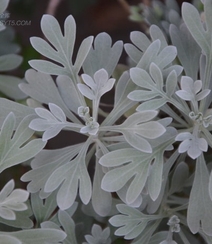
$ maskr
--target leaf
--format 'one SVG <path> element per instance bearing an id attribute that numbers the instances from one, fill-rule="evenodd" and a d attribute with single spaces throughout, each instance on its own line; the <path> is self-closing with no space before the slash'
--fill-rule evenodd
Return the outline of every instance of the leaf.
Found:
<path id="1" fill-rule="evenodd" d="M 22 244 L 22 242 L 21 241 L 14 237 L 9 235 L 10 234 L 7 234 L 3 235 L 5 234 L 0 234 L 0 236 L 1 242 L 7 244 L 5 243 L 10 244 Z"/>
<path id="2" fill-rule="evenodd" d="M 8 54 L 0 56 L 0 69 L 1 73 L 3 71 L 8 71 L 12 70 L 16 68 L 22 63 L 23 59 L 22 57 L 16 54 Z"/>
<path id="3" fill-rule="evenodd" d="M 76 84 L 72 81 L 70 77 L 62 75 L 59 75 L 56 80 L 57 88 L 64 102 L 69 109 L 73 112 L 77 114 L 78 108 L 81 106 L 86 106 L 85 100 L 81 93 L 79 91 Z"/>
<path id="4" fill-rule="evenodd" d="M 188 3 L 183 3 L 182 8 L 182 16 L 185 23 L 191 34 L 194 38 L 198 44 L 202 49 L 206 55 L 209 53 L 210 53 L 210 37 L 211 39 L 210 33 L 207 33 L 204 29 L 203 25 L 200 18 L 200 15 L 196 8 L 192 5 Z"/>
<path id="5" fill-rule="evenodd" d="M 140 96 L 142 98 L 141 101 L 146 101 L 140 105 L 137 109 L 138 111 L 151 109 L 156 109 L 164 105 L 168 100 L 168 95 L 164 92 L 163 87 L 163 78 L 162 73 L 158 66 L 156 64 L 152 63 L 151 62 L 150 68 L 150 72 L 151 76 L 143 69 L 138 68 L 134 68 L 130 69 L 130 74 L 132 81 L 140 87 L 143 89 L 141 90 L 136 90 L 129 93 L 128 97 L 132 100 L 138 101 Z M 162 97 L 158 99 L 157 97 Z M 145 94 L 146 91 L 146 96 Z"/>
<path id="6" fill-rule="evenodd" d="M 54 160 L 43 157 L 53 152 L 44 151 L 41 155 L 45 160 L 44 165 L 39 165 L 39 161 L 37 161 L 39 166 L 35 167 L 34 169 L 23 176 L 22 179 L 24 181 L 32 181 L 28 188 L 30 192 L 35 192 L 42 188 L 41 196 L 43 193 L 45 199 L 45 194 L 48 193 L 47 195 L 55 190 L 59 187 L 57 195 L 57 203 L 61 210 L 69 209 L 73 204 L 76 198 L 79 185 L 79 195 L 83 203 L 86 204 L 90 201 L 92 192 L 91 188 L 91 181 L 87 169 L 85 162 L 85 154 L 89 145 L 89 141 L 84 144 L 85 145 L 79 144 L 67 148 L 58 150 L 54 152 L 53 158 Z M 33 181 L 35 181 L 35 186 L 33 185 Z M 59 155 L 55 154 L 59 151 Z M 70 149 L 74 149 L 71 152 Z"/>
<path id="7" fill-rule="evenodd" d="M 140 112 L 148 110 L 156 110 L 160 108 L 167 103 L 167 99 L 165 98 L 157 98 L 159 99 L 155 99 L 147 101 L 146 101 L 140 104 L 136 109 L 139 113 Z"/>
<path id="8" fill-rule="evenodd" d="M 115 192 L 119 190 L 132 178 L 133 179 L 127 191 L 126 201 L 129 204 L 135 201 L 140 194 L 146 182 L 148 176 L 149 164 L 149 154 L 143 153 L 137 150 L 130 148 L 126 149 L 122 149 L 111 152 L 103 156 L 100 160 L 100 164 L 106 167 L 116 167 L 118 168 L 113 169 L 106 173 L 102 180 L 101 186 L 103 190 L 110 192 Z M 118 167 L 117 166 L 122 166 Z"/>
<path id="9" fill-rule="evenodd" d="M 166 80 L 166 93 L 170 98 L 173 95 L 176 89 L 177 85 L 177 75 L 175 70 L 173 70 L 168 76 Z"/>
<path id="10" fill-rule="evenodd" d="M 23 80 L 19 79 L 19 78 L 7 75 L 0 75 L 0 91 L 4 93 L 6 96 L 15 100 L 19 100 L 24 99 L 28 96 L 22 92 L 19 87 L 19 84 L 23 82 Z"/>
<path id="11" fill-rule="evenodd" d="M 109 77 L 111 76 L 118 62 L 121 55 L 123 49 L 123 45 L 122 41 L 117 41 L 112 47 L 112 41 L 110 36 L 106 33 L 101 33 L 96 36 L 96 37 L 94 41 L 94 47 L 90 49 L 89 53 L 86 58 L 84 63 L 83 64 L 83 71 L 90 76 L 93 76 L 95 72 L 103 68 L 107 71 Z"/>
<path id="12" fill-rule="evenodd" d="M 126 198 L 126 203 L 129 204 L 133 203 L 138 198 L 142 191 L 145 186 L 149 187 L 150 194 L 153 199 L 157 198 L 157 197 L 160 192 L 163 180 L 162 173 L 163 172 L 164 158 L 162 156 L 167 147 L 174 143 L 174 139 L 176 135 L 176 131 L 168 128 L 167 132 L 160 138 L 155 146 L 152 154 L 141 152 L 135 149 L 131 148 L 122 148 L 108 153 L 101 157 L 99 163 L 104 166 L 109 168 L 109 170 L 104 176 L 102 180 L 101 186 L 103 190 L 110 192 L 114 192 L 118 191 L 123 188 L 127 183 Z M 146 185 L 148 177 L 150 177 L 150 182 Z M 153 165 L 151 169 L 151 164 Z M 156 178 L 153 180 L 154 176 Z"/>
<path id="13" fill-rule="evenodd" d="M 78 154 L 82 146 L 82 144 L 75 144 L 77 145 L 69 146 L 64 148 L 52 150 L 43 150 L 38 154 L 35 157 L 32 161 L 31 165 L 33 169 L 29 171 L 22 176 L 21 179 L 23 182 L 32 181 L 27 185 L 27 190 L 32 193 L 35 193 L 41 190 L 40 196 L 43 198 L 42 195 L 44 195 L 43 190 L 47 180 L 54 171 L 62 165 L 66 164 L 68 162 Z"/>
<path id="14" fill-rule="evenodd" d="M 58 188 L 60 185 L 60 188 L 57 195 L 57 202 L 60 209 L 63 210 L 67 209 L 72 206 L 76 198 L 78 189 L 78 183 L 79 185 L 79 191 L 80 197 L 82 201 L 84 204 L 88 204 L 88 203 L 91 198 L 91 183 L 84 160 L 80 156 L 75 159 L 74 159 L 65 165 L 58 167 L 52 174 L 48 179 L 45 185 L 44 190 L 46 193 L 51 192 Z"/>
<path id="15" fill-rule="evenodd" d="M 15 232 L 11 232 L 10 231 L 9 236 L 16 238 L 23 244 L 42 244 L 51 243 L 58 244 L 65 239 L 66 235 L 63 231 L 55 229 L 51 229 L 45 228 L 46 229 L 41 229 L 23 230 Z"/>
<path id="16" fill-rule="evenodd" d="M 124 204 L 118 204 L 116 206 L 118 210 L 121 214 L 120 215 L 116 215 L 109 219 L 110 224 L 111 224 L 116 227 L 120 227 L 119 229 L 115 231 L 115 235 L 120 236 L 124 236 L 124 239 L 133 239 L 140 235 L 146 227 L 148 223 L 161 217 L 154 215 L 146 215 L 142 213 L 138 210 Z"/>
<path id="17" fill-rule="evenodd" d="M 79 52 L 76 59 L 76 62 L 73 66 L 72 62 L 72 58 L 76 32 L 76 24 L 73 17 L 71 15 L 66 18 L 64 25 L 64 36 L 61 30 L 59 24 L 53 16 L 49 15 L 43 15 L 41 22 L 41 28 L 43 33 L 46 37 L 48 39 L 49 43 L 45 41 L 40 38 L 34 37 L 31 38 L 31 43 L 34 48 L 43 55 L 62 65 L 54 64 L 48 61 L 38 60 L 32 60 L 29 62 L 31 66 L 39 71 L 46 73 L 57 75 L 67 75 L 74 79 L 75 79 L 75 76 L 79 71 L 83 62 L 91 47 L 93 39 L 93 37 L 89 37 L 84 40 L 79 48 Z"/>
<path id="18" fill-rule="evenodd" d="M 86 74 L 82 74 L 82 78 L 85 84 L 77 84 L 78 88 L 82 94 L 86 97 L 91 100 L 95 100 L 99 101 L 100 97 L 112 89 L 113 86 L 115 82 L 115 79 L 111 78 L 109 80 L 109 77 L 107 72 L 105 69 L 101 69 L 97 71 L 94 74 L 93 78 Z"/>
<path id="19" fill-rule="evenodd" d="M 29 205 L 27 204 L 28 205 L 28 209 L 23 211 L 16 211 L 15 215 L 16 217 L 16 218 L 12 220 L 5 219 L 0 217 L 0 223 L 4 223 L 2 224 L 13 227 L 20 229 L 20 228 L 24 229 L 28 229 L 32 228 L 34 224 L 30 218 L 32 216 L 32 212 Z"/>
<path id="20" fill-rule="evenodd" d="M 67 127 L 75 129 L 76 128 L 81 128 L 81 126 L 77 124 L 66 122 L 66 117 L 62 109 L 56 105 L 52 103 L 49 103 L 50 112 L 46 109 L 42 108 L 35 108 L 36 113 L 41 117 L 39 118 L 34 119 L 30 122 L 29 127 L 30 128 L 36 131 L 44 131 L 42 138 L 43 141 L 46 141 L 54 137 L 61 132 L 61 130 Z"/>
<path id="21" fill-rule="evenodd" d="M 142 57 L 139 62 L 138 61 L 137 67 L 147 71 L 149 67 L 149 65 L 154 61 L 152 60 L 156 60 L 156 58 L 160 51 L 161 44 L 160 40 L 155 40 L 157 41 L 152 42 L 144 53 Z"/>
<path id="22" fill-rule="evenodd" d="M 75 224 L 73 220 L 69 214 L 65 211 L 59 210 L 58 214 L 58 218 L 64 230 L 67 235 L 66 239 L 63 242 L 63 244 L 67 244 L 71 243 L 73 244 L 77 244 L 77 242 L 75 234 Z"/>
<path id="23" fill-rule="evenodd" d="M 121 125 L 113 126 L 110 130 L 114 131 L 118 131 L 124 135 L 125 139 L 129 144 L 137 149 L 142 151 L 144 152 L 151 153 L 152 151 L 150 143 L 145 139 L 154 139 L 162 135 L 166 130 L 161 124 L 156 121 L 148 121 L 154 118 L 157 114 L 157 111 L 152 110 L 148 110 L 150 111 L 137 112 L 127 118 Z"/>
<path id="24" fill-rule="evenodd" d="M 111 210 L 112 200 L 111 194 L 105 191 L 101 188 L 101 182 L 104 175 L 102 167 L 99 163 L 98 161 L 96 164 L 94 176 L 93 181 L 92 201 L 92 205 L 96 213 L 101 216 L 108 216 Z"/>
<path id="25" fill-rule="evenodd" d="M 197 158 L 196 168 L 194 180 L 192 188 L 190 195 L 188 208 L 187 221 L 188 225 L 190 229 L 193 234 L 199 232 L 200 228 L 201 227 L 204 233 L 208 235 L 212 235 L 212 229 L 211 231 L 212 221 L 212 202 L 210 198 L 208 189 L 209 179 L 209 173 L 203 155 L 201 155 L 201 156 Z"/>
<path id="26" fill-rule="evenodd" d="M 158 40 L 159 39 L 161 43 L 161 50 L 163 50 L 166 46 L 167 48 L 168 44 L 165 36 L 163 32 L 158 26 L 153 24 L 154 25 L 151 25 L 149 30 L 151 38 L 152 38 L 152 41 Z"/>
<path id="27" fill-rule="evenodd" d="M 164 48 L 158 55 L 155 61 L 154 61 L 156 64 L 161 70 L 168 66 L 176 57 L 177 55 L 177 51 L 176 47 L 172 46 L 168 46 Z"/>
<path id="28" fill-rule="evenodd" d="M 210 14 L 212 10 L 212 8 L 211 1 L 209 0 L 205 0 L 204 3 L 204 9 L 206 24 L 207 28 L 207 32 L 210 33 L 211 33 L 212 29 L 212 21 L 211 14 Z"/>
<path id="29" fill-rule="evenodd" d="M 195 80 L 197 79 L 197 75 L 198 73 L 201 50 L 200 48 L 190 33 L 185 24 L 182 24 L 179 29 L 176 26 L 172 25 L 170 27 L 170 35 L 172 42 L 177 48 L 178 53 L 178 57 L 181 63 L 184 68 L 185 72 L 186 75 L 191 77 Z M 188 60 L 193 60 L 193 62 L 192 63 Z"/>
<path id="30" fill-rule="evenodd" d="M 56 193 L 52 193 L 50 196 L 45 199 L 45 202 L 40 198 L 38 193 L 34 193 L 32 194 L 31 195 L 31 205 L 34 216 L 36 220 L 36 224 L 39 225 L 43 222 L 47 220 L 51 217 L 54 216 L 54 212 L 57 207 L 56 197 Z"/>
<path id="31" fill-rule="evenodd" d="M 23 119 L 24 118 L 29 115 L 33 115 L 35 116 L 36 114 L 34 110 L 34 109 L 24 105 L 14 102 L 4 98 L 0 98 L 0 105 L 1 103 L 0 110 L 0 126 L 3 124 L 6 117 L 10 112 L 13 112 L 16 118 L 15 129 L 18 125 Z"/>
<path id="32" fill-rule="evenodd" d="M 135 90 L 136 86 L 130 79 L 129 74 L 128 72 L 124 72 L 116 84 L 115 89 L 115 98 L 113 110 L 111 111 L 102 123 L 102 125 L 110 125 L 114 124 L 115 121 L 119 119 L 122 115 L 136 104 L 136 102 L 129 100 L 127 96 L 130 91 Z"/>
<path id="33" fill-rule="evenodd" d="M 26 142 L 30 139 L 34 132 L 28 126 L 33 117 L 28 116 L 23 119 L 17 128 L 14 134 L 13 133 L 15 126 L 15 117 L 13 113 L 10 113 L 6 118 L 2 126 L 0 136 L 0 149 L 1 153 L 0 158 L 0 172 L 1 172 L 8 168 L 18 164 L 24 162 L 33 157 L 37 154 L 42 150 L 46 143 L 40 139 L 36 139 Z"/>
<path id="34" fill-rule="evenodd" d="M 14 191 L 14 181 L 12 180 L 10 180 L 3 188 L 0 193 L 0 216 L 5 219 L 10 220 L 14 220 L 16 219 L 16 215 L 14 211 L 23 211 L 27 209 L 27 205 L 23 202 L 26 202 L 29 196 L 29 194 L 27 191 L 20 189 L 15 189 Z"/>
<path id="35" fill-rule="evenodd" d="M 4 12 L 6 9 L 9 3 L 9 0 L 2 0 L 0 3 L 0 14 Z"/>
<path id="36" fill-rule="evenodd" d="M 187 164 L 183 162 L 179 163 L 181 164 L 178 164 L 174 172 L 171 183 L 171 186 L 169 190 L 169 194 L 173 194 L 173 193 L 182 191 L 183 187 L 184 187 L 185 183 L 189 176 L 189 170 Z"/>
<path id="37" fill-rule="evenodd" d="M 34 70 L 31 69 L 26 71 L 25 77 L 28 83 L 24 83 L 20 84 L 20 89 L 26 94 L 32 98 L 44 104 L 53 103 L 60 107 L 64 112 L 69 119 L 75 122 L 79 122 L 79 121 L 76 117 L 68 108 L 64 102 L 53 80 L 51 76 L 47 74 L 43 74 Z"/>
<path id="38" fill-rule="evenodd" d="M 110 244 L 111 242 L 110 233 L 110 229 L 111 228 L 107 227 L 103 230 L 102 230 L 101 226 L 97 225 L 98 224 L 93 224 L 91 232 L 92 235 L 85 235 L 85 238 L 87 242 L 83 242 L 83 244 L 96 244 L 101 243 Z"/>

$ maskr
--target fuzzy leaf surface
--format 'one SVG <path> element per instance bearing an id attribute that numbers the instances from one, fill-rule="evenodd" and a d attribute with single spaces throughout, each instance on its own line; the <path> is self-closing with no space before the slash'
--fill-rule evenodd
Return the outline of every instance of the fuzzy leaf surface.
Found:
<path id="1" fill-rule="evenodd" d="M 89 37 L 84 40 L 81 45 L 74 66 L 72 63 L 73 47 L 74 49 L 76 30 L 76 24 L 73 17 L 71 15 L 66 18 L 64 25 L 64 35 L 61 30 L 58 22 L 53 16 L 49 15 L 43 15 L 41 22 L 41 28 L 49 43 L 41 38 L 35 37 L 31 37 L 31 43 L 34 48 L 43 55 L 58 63 L 62 65 L 55 64 L 48 61 L 42 60 L 32 60 L 29 62 L 32 67 L 42 72 L 57 75 L 67 75 L 73 77 L 75 72 L 78 73 L 91 47 L 93 39 L 92 37 Z"/>
<path id="2" fill-rule="evenodd" d="M 15 210 L 16 211 L 23 211 L 27 209 L 27 205 L 23 202 L 26 202 L 29 196 L 29 194 L 27 191 L 20 189 L 15 189 L 14 191 L 14 187 L 15 185 L 13 180 L 10 180 L 3 188 L 0 193 L 0 217 L 1 217 L 8 220 L 15 220 L 16 218 Z"/>
<path id="3" fill-rule="evenodd" d="M 75 115 L 71 112 L 64 102 L 59 91 L 54 81 L 50 75 L 41 73 L 31 69 L 26 71 L 25 75 L 25 79 L 26 79 L 28 83 L 24 83 L 20 84 L 20 89 L 26 94 L 32 98 L 44 104 L 53 103 L 60 107 L 64 112 L 69 119 L 75 122 L 79 122 Z"/>
<path id="4" fill-rule="evenodd" d="M 13 133 L 15 126 L 15 117 L 13 113 L 10 113 L 6 118 L 2 126 L 0 136 L 0 152 L 1 150 L 0 159 L 0 172 L 8 168 L 28 160 L 33 157 L 37 154 L 42 150 L 46 143 L 39 139 L 35 139 L 30 141 L 26 143 L 34 133 L 28 126 L 32 118 L 30 115 L 24 118 L 17 128 L 14 134 Z"/>
<path id="5" fill-rule="evenodd" d="M 147 224 L 153 220 L 160 218 L 159 216 L 155 215 L 146 215 L 139 211 L 139 210 L 123 204 L 118 204 L 116 207 L 121 214 L 113 216 L 109 221 L 113 226 L 118 227 L 120 227 L 115 231 L 115 235 L 120 236 L 124 236 L 124 238 L 128 240 L 131 239 L 135 238 L 140 235 L 145 228 L 146 228 Z"/>
<path id="6" fill-rule="evenodd" d="M 50 229 L 46 228 L 47 229 L 41 229 L 23 230 L 15 232 L 11 232 L 10 231 L 9 236 L 16 238 L 20 241 L 21 244 L 48 244 L 58 244 L 65 239 L 66 235 L 63 231 L 54 229 Z"/>
<path id="7" fill-rule="evenodd" d="M 103 68 L 104 69 L 106 70 L 110 78 L 118 62 L 121 55 L 123 49 L 123 45 L 122 41 L 118 41 L 113 45 L 112 46 L 112 41 L 110 36 L 106 33 L 101 33 L 96 36 L 96 37 L 94 41 L 94 45 L 90 50 L 87 56 L 83 65 L 83 71 L 90 76 L 93 76 L 95 72 Z"/>
<path id="8" fill-rule="evenodd" d="M 151 110 L 147 110 L 149 111 L 144 111 L 135 113 L 127 118 L 121 125 L 111 127 L 112 130 L 120 132 L 123 134 L 126 140 L 130 145 L 139 150 L 147 153 L 151 153 L 152 149 L 150 144 L 147 139 L 154 139 L 162 135 L 166 131 L 165 127 L 158 122 L 156 121 L 148 121 L 154 118 L 157 114 L 157 111 Z"/>
<path id="9" fill-rule="evenodd" d="M 188 225 L 190 229 L 193 234 L 197 233 L 200 229 L 200 225 L 203 231 L 203 232 L 207 234 L 208 235 L 212 235 L 211 227 L 212 223 L 212 202 L 209 196 L 208 186 L 209 182 L 209 173 L 203 155 L 201 155 L 201 156 L 197 158 L 197 161 L 195 175 L 193 184 L 192 189 L 190 194 L 188 210 L 187 219 Z"/>

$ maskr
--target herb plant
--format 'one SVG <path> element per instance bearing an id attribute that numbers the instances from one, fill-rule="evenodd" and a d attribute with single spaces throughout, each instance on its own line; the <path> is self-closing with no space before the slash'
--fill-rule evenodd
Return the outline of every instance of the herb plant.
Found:
<path id="1" fill-rule="evenodd" d="M 15 183 L 12 178 L 0 191 L 0 219 L 1 225 L 0 242 L 10 244 L 45 244 L 49 243 L 78 244 L 110 244 L 115 243 L 152 244 L 185 244 L 212 243 L 212 176 L 211 172 L 212 122 L 211 94 L 212 84 L 212 35 L 212 0 L 196 1 L 192 4 L 184 2 L 181 11 L 175 0 L 167 0 L 164 5 L 159 1 L 152 1 L 151 8 L 142 5 L 132 7 L 131 19 L 138 21 L 146 21 L 150 26 L 147 34 L 136 30 L 130 34 L 131 43 L 124 44 L 121 40 L 113 44 L 110 35 L 103 33 L 83 40 L 75 58 L 73 58 L 76 34 L 76 23 L 71 15 L 65 19 L 63 31 L 54 16 L 44 15 L 41 21 L 41 27 L 45 40 L 39 37 L 31 37 L 31 45 L 46 59 L 30 60 L 31 69 L 26 71 L 25 80 L 5 75 L 0 75 L 0 88 L 5 97 L 0 98 L 0 173 L 13 166 L 22 163 L 31 167 L 20 179 L 27 184 L 27 189 L 14 189 Z M 0 40 L 6 46 L 0 58 L 0 71 L 7 71 L 17 67 L 23 59 L 16 54 L 18 48 L 9 49 L 10 41 L 6 45 L 4 40 L 12 34 L 2 29 Z M 48 149 L 48 141 L 57 137 L 62 131 L 66 131 L 71 145 L 55 149 Z M 124 48 L 129 58 L 126 65 L 120 65 L 119 60 Z M 102 101 L 113 96 L 113 104 L 111 109 Z M 1 12 L 5 11 L 9 0 L 3 0 L 0 4 Z M 80 135 L 81 143 L 73 143 L 76 134 Z M 20 103 L 25 98 L 26 105 Z"/>

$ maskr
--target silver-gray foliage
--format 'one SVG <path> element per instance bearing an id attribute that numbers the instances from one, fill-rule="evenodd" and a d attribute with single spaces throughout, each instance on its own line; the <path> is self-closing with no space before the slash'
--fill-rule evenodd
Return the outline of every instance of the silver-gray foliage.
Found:
<path id="1" fill-rule="evenodd" d="M 0 193 L 0 222 L 11 231 L 0 231 L 0 242 L 15 244 L 51 244 L 55 243 L 72 244 L 82 243 L 91 244 L 108 244 L 130 240 L 134 244 L 177 244 L 202 243 L 211 244 L 212 228 L 212 167 L 211 161 L 212 135 L 212 93 L 212 54 L 212 5 L 211 0 L 195 1 L 193 5 L 189 3 L 183 3 L 181 11 L 175 0 L 160 1 L 154 0 L 151 7 L 140 5 L 132 9 L 131 19 L 139 21 L 144 19 L 150 24 L 148 35 L 134 30 L 130 35 L 131 43 L 123 44 L 121 40 L 113 44 L 109 34 L 101 33 L 95 37 L 87 37 L 81 44 L 74 61 L 73 57 L 76 35 L 76 22 L 71 14 L 65 19 L 63 31 L 55 17 L 45 14 L 41 21 L 41 28 L 45 38 L 31 37 L 31 44 L 46 60 L 31 60 L 30 64 L 33 69 L 26 71 L 25 80 L 4 75 L 0 75 L 0 89 L 7 97 L 17 100 L 28 98 L 25 102 L 28 106 L 0 97 L 0 173 L 11 167 L 23 163 L 31 167 L 20 179 L 24 182 L 28 182 L 27 190 L 15 189 L 13 179 L 4 185 Z M 21 59 L 17 54 L 4 52 L 0 59 L 0 71 L 8 71 L 20 65 Z M 52 139 L 58 139 L 64 130 L 71 143 L 61 148 L 50 149 L 47 143 Z M 128 66 L 117 65 L 124 48 L 129 58 Z M 4 0 L 0 4 L 0 10 L 4 11 L 9 1 Z M 80 142 L 75 143 L 75 135 L 80 136 Z M 109 106 L 102 101 L 109 100 Z"/>

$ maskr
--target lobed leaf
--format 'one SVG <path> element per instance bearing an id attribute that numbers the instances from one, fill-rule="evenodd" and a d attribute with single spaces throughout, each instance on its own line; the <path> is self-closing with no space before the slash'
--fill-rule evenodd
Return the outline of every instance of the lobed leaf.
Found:
<path id="1" fill-rule="evenodd" d="M 51 76 L 47 74 L 43 74 L 34 70 L 30 69 L 31 70 L 26 71 L 25 77 L 28 83 L 24 83 L 20 84 L 20 89 L 26 94 L 32 98 L 44 104 L 53 103 L 60 107 L 64 112 L 69 119 L 75 122 L 79 122 L 79 121 L 76 117 L 68 108 L 64 102 Z"/>
<path id="2" fill-rule="evenodd" d="M 190 195 L 188 208 L 187 219 L 188 225 L 192 233 L 194 234 L 200 231 L 200 225 L 201 227 L 203 232 L 208 235 L 212 235 L 211 227 L 212 223 L 212 206 L 211 202 L 212 202 L 209 196 L 208 186 L 209 182 L 209 173 L 203 155 L 201 155 L 201 156 L 197 158 L 196 168 L 194 180 L 192 187 L 192 189 Z"/>
<path id="3" fill-rule="evenodd" d="M 35 37 L 30 38 L 31 43 L 34 48 L 43 55 L 51 59 L 57 63 L 57 64 L 48 61 L 40 60 L 32 60 L 29 62 L 31 66 L 39 71 L 50 74 L 59 75 L 67 75 L 73 78 L 76 83 L 76 75 L 79 71 L 92 45 L 93 37 L 89 37 L 84 40 L 81 45 L 74 66 L 72 63 L 72 58 L 76 35 L 76 24 L 73 17 L 71 15 L 66 18 L 64 25 L 64 35 L 61 30 L 58 22 L 53 16 L 49 15 L 43 15 L 41 22 L 41 28 L 43 33 L 46 37 L 49 43 L 39 38 Z"/>
<path id="4" fill-rule="evenodd" d="M 210 42 L 211 44 L 210 38 L 211 38 L 209 33 L 206 32 L 204 28 L 201 20 L 200 15 L 196 8 L 192 5 L 188 3 L 183 3 L 182 8 L 182 16 L 185 23 L 191 34 L 194 38 L 200 47 L 201 47 L 205 54 L 211 53 L 210 52 Z"/>
<path id="5" fill-rule="evenodd" d="M 46 143 L 40 139 L 36 139 L 26 142 L 30 139 L 34 132 L 28 127 L 31 120 L 32 120 L 32 116 L 28 116 L 23 119 L 17 128 L 14 134 L 13 133 L 15 126 L 15 117 L 13 113 L 10 113 L 6 118 L 2 126 L 0 136 L 0 149 L 1 153 L 0 158 L 0 172 L 8 168 L 21 163 L 30 159 L 40 152 L 44 147 Z"/>
<path id="6" fill-rule="evenodd" d="M 123 49 L 123 45 L 122 41 L 117 41 L 112 47 L 112 41 L 110 36 L 106 33 L 101 33 L 96 36 L 96 37 L 94 41 L 94 47 L 90 49 L 90 50 L 83 64 L 83 69 L 84 73 L 85 73 L 92 77 L 97 71 L 103 68 L 107 71 L 109 77 L 111 76 L 118 62 L 121 55 Z"/>

